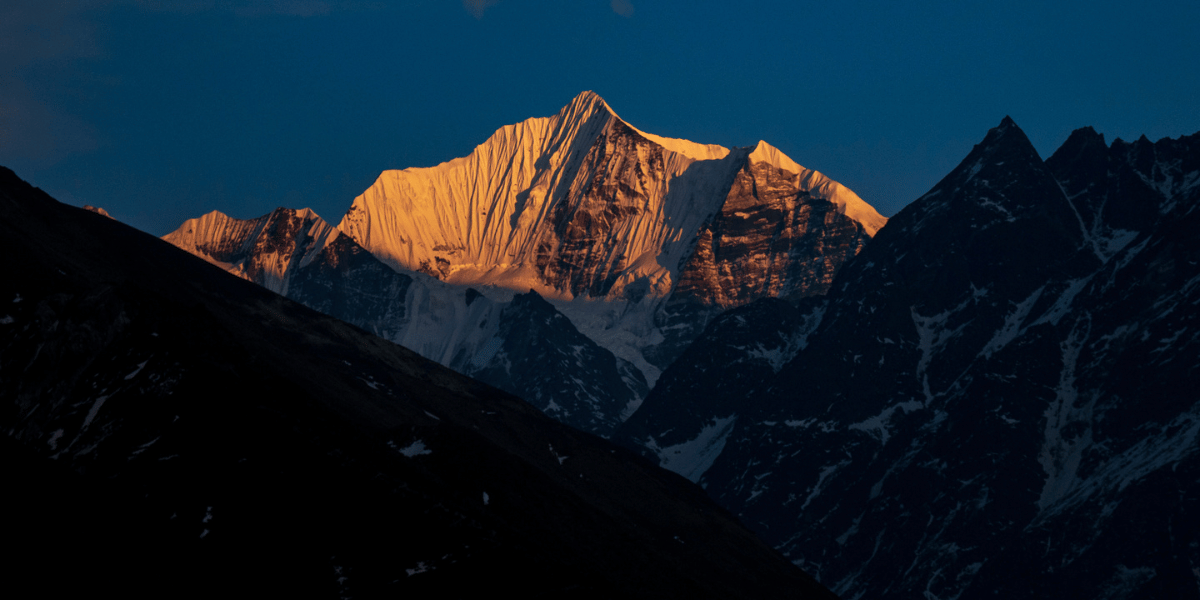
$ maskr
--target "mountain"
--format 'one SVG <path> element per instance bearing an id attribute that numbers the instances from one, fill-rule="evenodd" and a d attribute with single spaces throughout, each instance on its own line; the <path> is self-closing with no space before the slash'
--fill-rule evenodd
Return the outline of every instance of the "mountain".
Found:
<path id="1" fill-rule="evenodd" d="M 534 118 L 501 129 L 468 156 L 430 168 L 384 172 L 372 187 L 356 198 L 338 227 L 384 261 L 404 269 L 425 271 L 450 281 L 481 286 L 540 287 L 564 297 L 625 298 L 631 285 L 646 288 L 643 292 L 665 297 L 697 242 L 696 235 L 723 209 L 751 223 L 763 217 L 748 211 L 770 205 L 781 211 L 809 198 L 823 200 L 869 236 L 887 221 L 849 190 L 814 171 L 805 169 L 762 141 L 753 149 L 733 149 L 663 138 L 641 132 L 621 120 L 598 95 L 584 91 L 552 118 Z M 756 258 L 739 251 L 724 258 L 729 263 Z M 767 184 L 767 198 L 758 198 L 753 183 Z M 769 257 L 786 266 L 780 247 Z M 710 301 L 725 305 L 731 300 L 710 295 Z"/>
<path id="2" fill-rule="evenodd" d="M 765 300 L 722 314 L 663 375 L 640 409 L 613 435 L 695 481 L 778 549 L 845 598 L 896 597 L 958 598 L 1025 597 L 1194 597 L 1200 565 L 1200 402 L 1200 310 L 1200 136 L 1107 145 L 1093 129 L 1078 130 L 1045 162 L 1013 121 L 1006 118 L 940 183 L 897 215 L 836 274 L 827 295 L 794 305 Z"/>
<path id="3" fill-rule="evenodd" d="M 758 410 L 757 404 L 762 401 L 762 389 L 806 345 L 808 333 L 822 320 L 825 304 L 815 296 L 797 305 L 781 299 L 765 298 L 725 312 L 713 319 L 704 331 L 665 372 L 642 406 L 617 429 L 614 440 L 640 452 L 664 467 L 697 482 L 721 454 L 730 435 L 746 413 Z"/>
<path id="4" fill-rule="evenodd" d="M 636 406 L 648 389 L 638 370 L 577 331 L 570 321 L 534 292 L 514 295 L 510 301 L 495 301 L 467 286 L 447 284 L 415 272 L 402 273 L 391 268 L 309 210 L 279 209 L 255 220 L 240 220 L 215 212 L 188 221 L 163 239 L 228 271 L 314 309 L 363 328 L 461 372 L 522 397 L 556 419 L 589 432 L 610 435 L 630 406 Z"/>
<path id="5" fill-rule="evenodd" d="M 0 398 L 0 445 L 6 464 L 5 508 L 21 522 L 5 538 L 16 554 L 4 564 L 5 589 L 17 596 L 117 592 L 122 596 L 378 597 L 477 594 L 482 586 L 537 597 L 833 597 L 757 539 L 691 485 L 594 436 L 563 426 L 517 398 L 453 372 L 413 352 L 235 277 L 159 240 L 100 215 L 60 204 L 0 168 Z M 340 239 L 307 218 L 301 222 L 312 246 L 334 247 Z M 244 263 L 244 269 L 275 273 L 279 262 Z M 374 268 L 351 255 L 338 269 Z M 399 274 L 379 286 L 403 285 Z"/>
<path id="6" fill-rule="evenodd" d="M 650 384 L 713 314 L 764 296 L 823 294 L 833 272 L 887 221 L 846 187 L 799 165 L 763 141 L 751 148 L 727 148 L 646 134 L 625 122 L 596 94 L 584 91 L 553 117 L 532 119 L 502 128 L 469 155 L 434 167 L 387 171 L 351 205 L 338 228 L 389 265 L 470 286 L 503 299 L 531 288 L 552 301 L 588 336 L 640 368 Z M 685 326 L 671 318 L 684 311 L 679 304 L 703 307 Z"/>
<path id="7" fill-rule="evenodd" d="M 385 172 L 351 206 L 336 229 L 309 211 L 279 210 L 258 219 L 240 221 L 215 212 L 187 222 L 163 239 L 245 278 L 411 348 L 432 359 L 521 396 L 565 422 L 605 436 L 634 411 L 665 368 L 719 312 L 765 297 L 799 298 L 825 293 L 840 266 L 859 251 L 886 220 L 844 186 L 801 166 L 767 144 L 731 149 L 645 134 L 620 119 L 599 96 L 585 91 L 553 117 L 532 119 L 502 128 L 469 155 L 434 167 Z M 359 272 L 336 266 L 346 261 L 368 263 L 363 250 L 397 273 L 380 277 L 376 264 Z M 519 301 L 533 292 L 542 302 Z"/>

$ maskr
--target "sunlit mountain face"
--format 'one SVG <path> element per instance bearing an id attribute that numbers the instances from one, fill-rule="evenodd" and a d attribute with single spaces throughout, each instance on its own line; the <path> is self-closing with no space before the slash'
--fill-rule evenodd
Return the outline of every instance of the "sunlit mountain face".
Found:
<path id="1" fill-rule="evenodd" d="M 862 248 L 887 220 L 843 185 L 801 166 L 765 142 L 733 149 L 646 134 L 622 120 L 598 95 L 584 91 L 553 117 L 532 119 L 502 128 L 467 156 L 434 167 L 383 172 L 373 186 L 355 199 L 336 229 L 309 210 L 282 209 L 256 220 L 237 220 L 215 212 L 187 222 L 163 238 L 238 275 L 411 348 L 447 366 L 516 394 L 566 423 L 606 437 L 638 407 L 662 371 L 718 312 L 766 297 L 798 298 L 825 293 L 839 267 Z"/>

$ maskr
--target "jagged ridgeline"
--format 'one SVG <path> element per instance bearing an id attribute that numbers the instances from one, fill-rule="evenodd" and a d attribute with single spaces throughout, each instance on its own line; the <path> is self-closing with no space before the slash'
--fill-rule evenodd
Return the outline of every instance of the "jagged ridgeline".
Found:
<path id="1" fill-rule="evenodd" d="M 1200 136 L 1108 144 L 1091 128 L 1078 130 L 1045 162 L 1013 121 L 1006 118 L 942 181 L 891 219 L 872 241 L 837 273 L 829 293 L 796 306 L 765 299 L 725 313 L 665 372 L 641 408 L 613 436 L 694 480 L 765 539 L 845 598 L 1196 598 L 1200 571 L 1200 231 Z"/>
<path id="2" fill-rule="evenodd" d="M 598 95 L 584 91 L 556 115 L 503 127 L 467 156 L 433 167 L 384 172 L 352 205 L 336 228 L 307 210 L 280 209 L 256 220 L 237 220 L 215 212 L 187 222 L 163 239 L 245 278 L 411 348 L 433 360 L 519 395 L 559 420 L 607 436 L 638 407 L 661 373 L 719 312 L 765 297 L 796 299 L 826 293 L 835 274 L 887 221 L 846 187 L 800 165 L 766 143 L 732 149 L 646 134 L 620 119 Z"/>

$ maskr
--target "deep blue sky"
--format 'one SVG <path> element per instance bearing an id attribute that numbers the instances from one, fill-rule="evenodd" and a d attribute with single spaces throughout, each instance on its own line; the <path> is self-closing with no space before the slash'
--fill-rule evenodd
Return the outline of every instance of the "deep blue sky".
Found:
<path id="1" fill-rule="evenodd" d="M 502 125 L 553 114 L 581 90 L 594 89 L 628 122 L 650 133 L 734 147 L 767 140 L 801 164 L 838 179 L 889 216 L 936 184 L 1004 115 L 1012 115 L 1045 158 L 1077 127 L 1091 125 L 1111 139 L 1175 137 L 1200 131 L 1200 2 L 1047 2 L 714 2 L 702 0 L 431 0 L 393 3 L 327 0 L 6 0 L 0 7 L 0 163 L 63 201 L 103 206 L 118 219 L 160 236 L 186 219 L 216 208 L 241 219 L 262 215 L 277 206 L 311 207 L 335 224 L 352 200 L 385 169 L 433 165 L 468 153 Z"/>

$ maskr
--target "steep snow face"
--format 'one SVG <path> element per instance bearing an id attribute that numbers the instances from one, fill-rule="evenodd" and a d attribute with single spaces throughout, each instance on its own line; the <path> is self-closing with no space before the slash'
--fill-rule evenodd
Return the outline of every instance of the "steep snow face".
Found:
<path id="1" fill-rule="evenodd" d="M 265 216 L 249 220 L 235 219 L 217 211 L 186 221 L 175 231 L 163 236 L 164 240 L 184 250 L 201 257 L 240 277 L 260 284 L 278 293 L 287 294 L 287 271 L 294 266 L 305 266 L 321 253 L 323 249 L 340 235 L 339 231 L 308 208 L 297 210 L 279 208 Z"/>
<path id="2" fill-rule="evenodd" d="M 380 259 L 398 270 L 422 272 L 449 283 L 468 285 L 501 302 L 532 289 L 555 305 L 588 337 L 638 367 L 650 385 L 717 312 L 765 297 L 799 297 L 826 293 L 834 274 L 887 221 L 854 193 L 816 171 L 802 167 L 769 144 L 730 149 L 648 134 L 621 120 L 598 95 L 585 91 L 553 117 L 531 119 L 502 128 L 469 155 L 434 167 L 384 172 L 372 187 L 356 198 L 338 228 Z"/>
<path id="3" fill-rule="evenodd" d="M 533 288 L 553 297 L 602 296 L 618 292 L 632 280 L 645 279 L 663 295 L 670 288 L 671 272 L 685 253 L 692 235 L 720 203 L 719 184 L 732 170 L 732 160 L 722 168 L 705 168 L 706 178 L 718 182 L 681 182 L 677 191 L 672 184 L 698 160 L 719 162 L 730 154 L 725 148 L 657 137 L 666 147 L 650 140 L 619 119 L 598 95 L 585 91 L 552 118 L 535 118 L 502 128 L 470 155 L 434 167 L 387 171 L 356 200 L 338 227 L 382 260 L 400 268 L 424 272 L 450 282 L 523 290 Z"/>
<path id="4" fill-rule="evenodd" d="M 546 297 L 564 299 L 583 297 L 625 300 L 628 295 L 664 297 L 671 291 L 702 227 L 726 204 L 730 184 L 748 159 L 764 161 L 790 173 L 793 196 L 803 193 L 836 204 L 839 212 L 861 223 L 869 236 L 887 221 L 849 190 L 817 172 L 802 167 L 763 142 L 751 152 L 646 134 L 624 122 L 594 93 L 584 91 L 554 117 L 530 119 L 501 129 L 468 156 L 433 167 L 384 172 L 373 186 L 356 199 L 338 227 L 384 261 L 398 268 L 424 272 L 449 282 L 522 291 L 533 288 Z"/>

